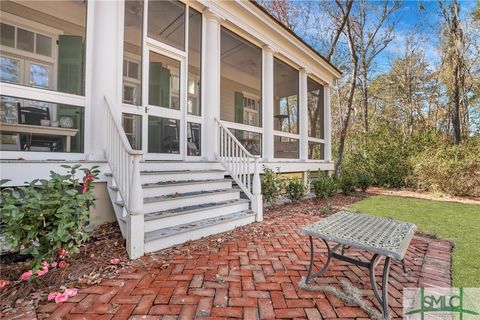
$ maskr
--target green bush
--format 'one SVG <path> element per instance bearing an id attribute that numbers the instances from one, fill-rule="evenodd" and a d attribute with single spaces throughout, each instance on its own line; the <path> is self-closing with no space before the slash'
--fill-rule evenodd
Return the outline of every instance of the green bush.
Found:
<path id="1" fill-rule="evenodd" d="M 359 174 L 357 178 L 357 184 L 356 186 L 362 190 L 364 192 L 371 186 L 372 182 L 372 180 L 369 174 L 365 173 L 361 173 L 363 174 Z"/>
<path id="2" fill-rule="evenodd" d="M 341 176 L 339 180 L 340 189 L 341 189 L 343 194 L 345 195 L 349 195 L 355 191 L 355 187 L 357 183 L 355 178 L 351 175 L 350 175 L 345 174 Z"/>
<path id="3" fill-rule="evenodd" d="M 264 200 L 271 204 L 273 204 L 278 197 L 283 193 L 284 185 L 284 180 L 280 177 L 278 168 L 276 172 L 269 168 L 265 166 L 263 168 L 264 173 L 262 177 L 262 182 L 261 186 L 262 190 L 262 195 Z"/>
<path id="4" fill-rule="evenodd" d="M 71 254 L 79 252 L 79 245 L 88 239 L 88 235 L 85 229 L 89 216 L 89 207 L 94 203 L 93 186 L 93 180 L 98 177 L 97 165 L 89 169 L 80 167 L 80 165 L 70 166 L 62 165 L 69 170 L 64 176 L 51 171 L 49 180 L 37 179 L 24 186 L 16 188 L 3 188 L 1 192 L 0 201 L 2 228 L 2 233 L 5 237 L 5 243 L 15 250 L 19 250 L 23 254 L 29 254 L 33 256 L 33 268 L 39 268 L 42 261 L 52 261 L 59 252 Z M 84 171 L 83 182 L 76 178 L 77 170 Z M 2 185 L 9 180 L 2 180 Z"/>
<path id="5" fill-rule="evenodd" d="M 335 195 L 338 189 L 338 184 L 336 180 L 332 177 L 322 176 L 321 177 L 313 182 L 314 189 L 316 197 L 319 198 L 326 198 Z"/>
<path id="6" fill-rule="evenodd" d="M 303 181 L 298 178 L 293 178 L 295 179 L 290 180 L 287 185 L 286 188 L 286 194 L 289 199 L 293 202 L 297 202 L 303 198 L 308 188 L 304 185 Z"/>

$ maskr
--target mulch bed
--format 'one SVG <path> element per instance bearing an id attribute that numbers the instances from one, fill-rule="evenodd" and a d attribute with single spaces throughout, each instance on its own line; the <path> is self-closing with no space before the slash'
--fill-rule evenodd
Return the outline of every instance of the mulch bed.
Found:
<path id="1" fill-rule="evenodd" d="M 265 228 L 260 224 L 252 224 L 235 229 L 235 232 L 227 232 L 180 244 L 133 261 L 129 260 L 126 252 L 124 240 L 116 223 L 102 225 L 91 234 L 91 241 L 81 246 L 81 252 L 67 259 L 68 267 L 63 269 L 56 268 L 51 270 L 45 275 L 32 282 L 23 282 L 18 280 L 21 274 L 29 269 L 30 261 L 4 264 L 0 264 L 0 279 L 11 281 L 10 285 L 2 289 L 0 297 L 3 316 L 13 309 L 24 308 L 27 303 L 32 308 L 36 308 L 41 301 L 45 301 L 49 292 L 56 291 L 63 286 L 69 288 L 84 288 L 98 283 L 105 279 L 112 278 L 119 273 L 142 268 L 146 270 L 167 268 L 171 260 L 177 255 L 202 250 L 217 250 L 223 242 L 233 240 L 240 234 L 250 237 L 261 237 L 268 236 L 269 228 Z M 365 198 L 369 195 L 359 192 L 349 196 L 340 194 L 325 200 L 314 199 L 304 200 L 296 204 L 289 203 L 267 208 L 264 212 L 264 223 L 268 224 L 278 217 L 299 214 L 330 214 Z M 113 258 L 118 258 L 122 261 L 117 265 L 112 265 L 109 261 Z M 157 263 L 151 263 L 153 259 Z"/>

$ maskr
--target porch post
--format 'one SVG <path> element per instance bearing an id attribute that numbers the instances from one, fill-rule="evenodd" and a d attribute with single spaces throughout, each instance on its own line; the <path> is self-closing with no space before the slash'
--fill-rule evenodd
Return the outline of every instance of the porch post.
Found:
<path id="1" fill-rule="evenodd" d="M 308 116 L 307 81 L 307 73 L 305 69 L 301 68 L 299 71 L 299 125 L 300 141 L 299 145 L 300 149 L 300 160 L 304 161 L 308 160 Z"/>
<path id="2" fill-rule="evenodd" d="M 324 87 L 324 116 L 325 122 L 324 126 L 325 130 L 324 137 L 325 135 L 325 159 L 328 163 L 332 161 L 331 146 L 331 114 L 330 97 L 330 93 L 331 87 L 329 84 L 325 84 Z"/>
<path id="3" fill-rule="evenodd" d="M 274 54 L 272 49 L 267 46 L 263 46 L 263 68 L 262 79 L 263 77 L 262 86 L 262 101 L 263 137 L 263 158 L 265 161 L 269 161 L 273 160 L 274 151 L 273 130 L 274 122 L 273 124 L 274 108 L 274 76 L 273 72 L 274 66 Z"/>
<path id="4" fill-rule="evenodd" d="M 206 19 L 205 26 L 205 33 L 204 54 L 205 56 L 203 69 L 204 75 L 204 80 L 202 84 L 203 91 L 201 96 L 204 96 L 203 115 L 204 119 L 203 126 L 203 138 L 207 143 L 204 144 L 205 148 L 205 156 L 210 160 L 214 160 L 218 147 L 218 130 L 215 122 L 215 118 L 220 119 L 220 66 L 221 62 L 220 57 L 220 23 L 222 19 L 207 8 L 203 12 Z"/>

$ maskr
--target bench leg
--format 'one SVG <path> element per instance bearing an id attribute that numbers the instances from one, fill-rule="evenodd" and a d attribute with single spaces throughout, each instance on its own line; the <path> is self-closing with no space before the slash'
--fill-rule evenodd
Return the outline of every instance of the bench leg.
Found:
<path id="1" fill-rule="evenodd" d="M 385 258 L 383 273 L 382 278 L 382 297 L 380 297 L 377 286 L 375 278 L 375 268 L 378 262 L 380 255 L 376 254 L 372 257 L 369 270 L 370 274 L 370 279 L 371 283 L 375 296 L 382 307 L 384 318 L 388 318 L 389 311 L 388 306 L 388 281 L 390 265 L 390 258 L 388 257 Z"/>

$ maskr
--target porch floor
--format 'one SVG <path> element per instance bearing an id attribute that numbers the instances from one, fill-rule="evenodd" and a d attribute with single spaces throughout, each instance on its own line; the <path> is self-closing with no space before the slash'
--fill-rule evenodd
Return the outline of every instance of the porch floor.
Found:
<path id="1" fill-rule="evenodd" d="M 320 216 L 296 212 L 292 205 L 292 215 L 272 214 L 276 209 L 266 210 L 265 221 L 238 228 L 233 231 L 188 243 L 189 250 L 184 250 L 166 263 L 162 258 L 162 251 L 142 259 L 134 271 L 121 274 L 114 279 L 104 280 L 101 284 L 80 290 L 78 295 L 61 304 L 50 303 L 39 306 L 37 312 L 38 318 L 65 319 L 216 319 L 239 318 L 250 319 L 297 318 L 301 319 L 350 318 L 368 318 L 367 314 L 358 307 L 346 304 L 333 295 L 299 289 L 298 284 L 301 277 L 306 275 L 309 262 L 308 238 L 299 232 L 300 227 L 319 220 Z M 408 272 L 404 274 L 400 265 L 392 263 L 388 292 L 392 318 L 402 318 L 402 291 L 404 287 L 450 286 L 450 271 L 451 243 L 447 241 L 416 237 L 412 241 L 406 256 Z M 340 280 L 346 279 L 360 289 L 367 304 L 378 306 L 369 282 L 368 271 L 335 259 L 322 279 L 317 279 L 314 283 L 338 286 Z M 317 257 L 315 267 L 320 267 L 326 258 L 324 244 L 316 240 L 317 251 L 322 253 Z M 351 249 L 346 254 L 369 260 L 370 254 Z M 210 247 L 203 245 L 207 241 L 218 244 Z M 377 274 L 381 274 L 381 262 Z"/>

